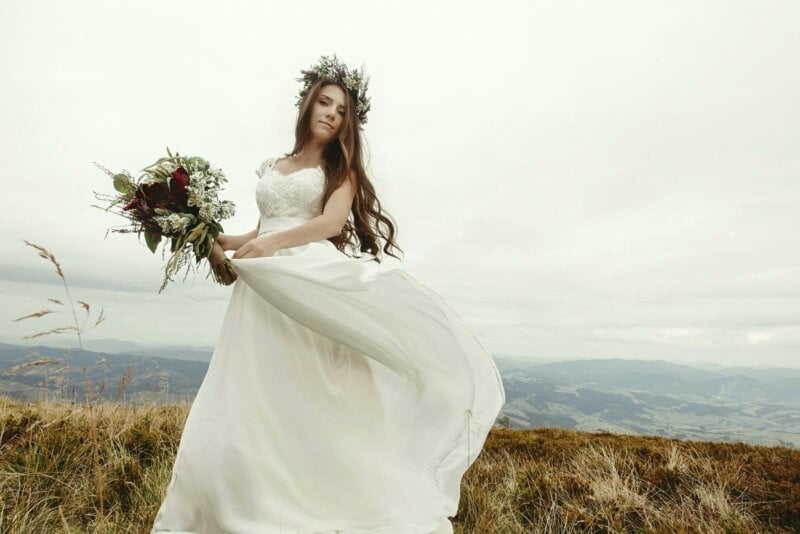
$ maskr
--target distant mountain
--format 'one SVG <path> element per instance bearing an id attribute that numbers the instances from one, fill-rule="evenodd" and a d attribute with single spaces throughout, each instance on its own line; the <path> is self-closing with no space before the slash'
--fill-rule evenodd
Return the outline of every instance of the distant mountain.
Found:
<path id="1" fill-rule="evenodd" d="M 800 369 L 769 369 L 738 367 L 715 372 L 661 360 L 598 359 L 565 361 L 545 364 L 510 362 L 497 357 L 498 368 L 506 373 L 523 372 L 541 381 L 564 385 L 577 385 L 675 395 L 688 395 L 710 398 L 734 400 L 800 401 Z"/>
<path id="2" fill-rule="evenodd" d="M 84 340 L 84 349 L 97 353 L 118 354 L 126 354 L 201 361 L 209 362 L 215 348 L 212 346 L 189 346 L 183 345 L 142 343 L 120 340 L 112 338 Z M 54 339 L 47 342 L 48 347 L 55 348 L 68 349 L 74 353 L 80 352 L 80 348 L 73 339 L 66 339 L 58 340 Z M 34 343 L 26 344 L 8 344 L 0 343 L 0 346 L 7 345 L 18 347 L 36 347 L 40 345 Z"/>
<path id="3" fill-rule="evenodd" d="M 661 360 L 596 359 L 561 361 L 494 355 L 506 389 L 507 402 L 502 411 L 512 426 L 524 428 L 553 427 L 581 430 L 603 430 L 631 434 L 644 434 L 715 441 L 741 441 L 753 444 L 779 444 L 800 448 L 800 370 L 737 367 L 712 370 Z M 0 343 L 0 392 L 19 399 L 36 400 L 57 394 L 62 397 L 83 398 L 83 365 L 93 386 L 106 401 L 117 396 L 122 378 L 129 368 L 132 377 L 121 400 L 125 402 L 152 401 L 163 403 L 192 400 L 205 376 L 213 348 L 206 351 L 192 347 L 118 344 L 115 340 L 98 340 L 98 345 L 114 350 L 105 351 L 65 349 L 46 346 L 22 346 Z M 53 359 L 56 363 L 18 368 L 37 359 Z"/>
<path id="4" fill-rule="evenodd" d="M 660 360 L 624 360 L 620 359 L 580 360 L 538 364 L 496 358 L 506 388 L 507 400 L 503 412 L 515 426 L 526 428 L 553 426 L 583 430 L 607 430 L 616 432 L 721 441 L 741 441 L 756 444 L 777 444 L 800 447 L 800 371 L 793 369 L 766 369 L 741 367 L 711 371 Z"/>
<path id="5" fill-rule="evenodd" d="M 122 401 L 155 400 L 166 402 L 182 399 L 193 399 L 208 368 L 208 362 L 148 355 L 116 354 L 106 352 L 84 351 L 44 346 L 17 346 L 0 343 L 0 392 L 13 398 L 33 400 L 55 396 L 66 399 L 84 399 L 86 379 L 103 400 L 113 399 L 120 387 L 123 377 L 130 368 L 130 380 L 120 397 Z"/>
<path id="6" fill-rule="evenodd" d="M 800 377 L 800 369 L 784 367 L 776 368 L 731 367 L 730 367 L 717 370 L 718 374 L 730 376 L 733 375 L 744 375 L 761 380 L 766 380 L 771 381 L 786 378 L 795 378 Z"/>

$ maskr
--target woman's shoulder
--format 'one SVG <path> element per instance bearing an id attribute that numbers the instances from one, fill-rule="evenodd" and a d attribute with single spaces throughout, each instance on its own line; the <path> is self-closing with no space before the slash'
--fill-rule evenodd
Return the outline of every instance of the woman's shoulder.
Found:
<path id="1" fill-rule="evenodd" d="M 263 177 L 267 170 L 272 168 L 272 166 L 276 160 L 280 159 L 283 156 L 271 156 L 262 161 L 260 165 L 255 169 L 255 173 L 256 173 L 259 179 Z"/>

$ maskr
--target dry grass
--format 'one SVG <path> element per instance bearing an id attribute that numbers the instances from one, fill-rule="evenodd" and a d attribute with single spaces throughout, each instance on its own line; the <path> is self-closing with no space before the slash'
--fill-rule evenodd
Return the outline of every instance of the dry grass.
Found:
<path id="1" fill-rule="evenodd" d="M 510 534 L 537 532 L 572 533 L 662 532 L 667 533 L 765 533 L 800 532 L 800 451 L 786 448 L 671 440 L 665 438 L 585 433 L 554 429 L 516 430 L 495 426 L 480 456 L 464 478 L 459 509 L 453 522 L 457 533 Z M 138 405 L 98 402 L 100 390 L 88 382 L 84 365 L 84 404 L 78 404 L 75 394 L 67 395 L 70 361 L 61 362 L 32 354 L 32 360 L 6 372 L 11 375 L 25 368 L 63 364 L 55 370 L 56 399 L 24 404 L 0 394 L 0 533 L 58 532 L 148 533 L 171 476 L 172 466 L 190 403 Z M 18 321 L 65 313 L 72 316 L 72 324 L 37 332 L 25 338 L 75 331 L 83 354 L 82 335 L 92 307 L 78 299 L 85 316 L 81 325 L 62 269 L 55 256 L 43 247 L 25 241 L 53 266 L 63 283 L 69 306 L 54 297 L 47 300 L 62 307 L 57 312 L 48 308 L 14 319 Z M 129 368 L 120 380 L 115 398 L 120 399 L 132 377 Z M 106 318 L 102 309 L 92 329 Z"/>
<path id="2" fill-rule="evenodd" d="M 518 430 L 494 427 L 483 450 L 462 483 L 462 498 L 454 524 L 458 533 L 601 532 L 727 533 L 796 532 L 800 526 L 800 451 L 787 448 L 671 440 L 663 438 L 588 433 L 553 429 Z M 106 506 L 105 514 L 99 515 L 98 483 L 92 460 L 91 418 L 85 405 L 60 402 L 21 403 L 0 395 L 0 531 L 11 533 L 34 532 L 148 532 L 166 489 L 189 404 L 135 406 L 105 403 L 94 407 L 98 448 Z"/>
<path id="3" fill-rule="evenodd" d="M 0 395 L 0 532 L 16 533 L 39 532 L 148 532 L 168 482 L 174 456 L 189 404 L 137 406 L 109 404 L 96 405 L 91 415 L 85 404 L 51 402 L 21 403 Z M 100 479 L 93 468 L 95 449 L 101 475 Z M 100 484 L 105 505 L 104 513 L 100 514 Z M 90 439 L 93 426 L 96 431 L 95 439 Z M 101 444 L 96 450 L 93 442 Z"/>
<path id="4" fill-rule="evenodd" d="M 463 503 L 456 519 L 460 520 L 461 532 L 477 533 L 580 532 L 747 533 L 800 532 L 800 451 L 790 448 L 673 440 L 660 437 L 580 432 L 556 429 L 516 430 L 494 427 L 482 453 L 462 484 Z"/>
<path id="5" fill-rule="evenodd" d="M 83 335 L 96 327 L 106 319 L 102 308 L 93 325 L 87 328 L 86 324 L 91 316 L 91 305 L 83 300 L 76 300 L 85 315 L 81 323 L 78 318 L 78 308 L 73 300 L 64 272 L 55 255 L 42 246 L 23 240 L 25 244 L 37 250 L 40 257 L 54 265 L 56 275 L 60 278 L 66 294 L 67 306 L 59 298 L 49 297 L 48 301 L 61 307 L 58 311 L 47 308 L 13 319 L 12 323 L 30 319 L 37 319 L 53 314 L 66 313 L 72 316 L 72 323 L 40 331 L 22 338 L 26 339 L 70 332 L 74 332 L 78 339 L 81 355 L 84 356 Z M 97 417 L 94 411 L 97 394 L 96 388 L 89 382 L 86 364 L 82 363 L 86 406 L 88 413 L 91 454 L 93 460 L 94 478 L 98 493 L 99 508 L 98 513 L 99 533 L 104 534 L 105 512 L 104 485 L 103 481 L 104 475 L 100 462 L 99 453 L 100 444 L 97 437 Z M 68 386 L 66 380 L 70 373 L 71 361 L 66 359 L 55 371 L 59 391 L 63 394 Z M 29 367 L 45 366 L 62 363 L 57 360 L 40 358 L 20 365 L 8 370 L 3 375 L 12 375 Z M 59 507 L 60 518 L 64 527 L 67 523 Z M 95 364 L 108 364 L 103 360 Z"/>

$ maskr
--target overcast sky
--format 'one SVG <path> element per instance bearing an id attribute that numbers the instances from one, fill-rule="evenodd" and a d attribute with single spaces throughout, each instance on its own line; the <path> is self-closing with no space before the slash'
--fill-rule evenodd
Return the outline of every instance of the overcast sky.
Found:
<path id="1" fill-rule="evenodd" d="M 130 235 L 104 233 L 123 220 L 96 208 L 92 191 L 113 192 L 109 178 L 92 163 L 135 173 L 170 149 L 206 157 L 226 172 L 229 181 L 222 197 L 236 202 L 237 216 L 224 224 L 227 234 L 251 231 L 257 222 L 254 169 L 266 158 L 292 149 L 299 71 L 331 52 L 354 67 L 366 65 L 373 105 L 364 135 L 370 152 L 368 168 L 384 207 L 397 222 L 405 269 L 449 302 L 491 353 L 562 358 L 660 358 L 681 362 L 800 366 L 800 67 L 800 4 L 789 2 L 408 2 L 196 2 L 4 1 L 0 5 L 0 176 L 3 192 L 0 248 L 1 340 L 10 343 L 43 328 L 70 323 L 66 315 L 12 322 L 13 318 L 47 307 L 47 297 L 66 299 L 60 277 L 23 239 L 42 245 L 58 256 L 74 298 L 84 300 L 109 317 L 86 337 L 214 345 L 231 290 L 198 275 L 158 293 L 164 260 Z"/>

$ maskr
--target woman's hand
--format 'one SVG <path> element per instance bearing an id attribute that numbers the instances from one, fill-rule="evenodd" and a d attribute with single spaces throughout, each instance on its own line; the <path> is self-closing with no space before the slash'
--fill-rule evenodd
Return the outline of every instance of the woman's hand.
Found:
<path id="1" fill-rule="evenodd" d="M 223 233 L 220 233 L 217 238 L 216 241 L 223 250 L 235 250 L 239 248 L 246 243 L 249 239 L 248 234 L 240 235 L 227 235 Z"/>
<path id="2" fill-rule="evenodd" d="M 268 233 L 255 238 L 251 239 L 239 248 L 233 256 L 234 259 L 265 257 L 272 256 L 280 248 L 277 244 L 274 238 L 274 234 Z"/>
<path id="3" fill-rule="evenodd" d="M 224 262 L 227 258 L 222 247 L 219 244 L 217 240 L 212 247 L 212 249 L 209 255 L 209 260 L 212 265 L 216 265 Z"/>
<path id="4" fill-rule="evenodd" d="M 216 239 L 216 244 L 220 246 L 222 250 L 229 250 L 230 242 L 232 237 L 220 232 Z"/>

